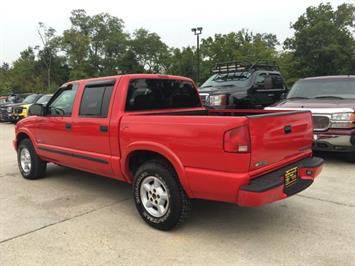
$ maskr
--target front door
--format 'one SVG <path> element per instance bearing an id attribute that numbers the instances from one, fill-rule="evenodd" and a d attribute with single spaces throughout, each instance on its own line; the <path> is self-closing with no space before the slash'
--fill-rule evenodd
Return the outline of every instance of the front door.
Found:
<path id="1" fill-rule="evenodd" d="M 70 165 L 70 159 L 72 144 L 71 134 L 72 124 L 72 114 L 75 97 L 78 88 L 78 84 L 69 84 L 59 89 L 48 104 L 46 114 L 39 119 L 36 128 L 36 141 L 38 145 L 39 152 L 42 156 L 47 158 L 54 162 L 66 165 Z"/>

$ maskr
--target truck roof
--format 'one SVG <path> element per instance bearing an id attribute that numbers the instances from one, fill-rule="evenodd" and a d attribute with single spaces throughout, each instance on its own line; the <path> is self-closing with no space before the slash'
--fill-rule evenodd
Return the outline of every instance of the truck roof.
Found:
<path id="1" fill-rule="evenodd" d="M 355 75 L 331 75 L 329 76 L 321 76 L 309 77 L 301 79 L 302 80 L 313 80 L 330 79 L 355 79 Z"/>
<path id="2" fill-rule="evenodd" d="M 92 78 L 77 80 L 73 80 L 66 83 L 63 85 L 74 82 L 89 81 L 97 81 L 111 79 L 115 79 L 123 77 L 128 77 L 132 79 L 133 78 L 142 79 L 146 78 L 147 79 L 173 79 L 184 80 L 193 82 L 192 79 L 186 77 L 180 76 L 171 75 L 159 74 L 125 74 L 121 75 L 117 75 L 100 77 Z"/>

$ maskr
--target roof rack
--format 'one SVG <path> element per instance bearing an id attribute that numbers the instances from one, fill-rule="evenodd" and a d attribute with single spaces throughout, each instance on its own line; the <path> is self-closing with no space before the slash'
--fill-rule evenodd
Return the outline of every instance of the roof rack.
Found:
<path id="1" fill-rule="evenodd" d="M 261 60 L 253 64 L 249 63 L 234 61 L 219 63 L 218 62 L 212 71 L 213 74 L 223 74 L 241 72 L 253 72 L 257 70 L 261 70 L 278 71 L 280 70 L 278 65 L 277 65 L 275 61 Z"/>

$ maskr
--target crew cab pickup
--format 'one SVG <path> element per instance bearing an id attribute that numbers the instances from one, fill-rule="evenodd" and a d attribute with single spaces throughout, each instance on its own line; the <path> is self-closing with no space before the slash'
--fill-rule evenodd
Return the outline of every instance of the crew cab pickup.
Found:
<path id="1" fill-rule="evenodd" d="M 321 171 L 323 160 L 312 156 L 312 128 L 311 113 L 307 111 L 224 110 L 209 110 L 202 107 L 197 90 L 191 79 L 182 77 L 152 74 L 131 74 L 68 82 L 57 91 L 45 107 L 37 103 L 30 107 L 31 116 L 20 121 L 16 126 L 16 137 L 13 143 L 18 155 L 18 164 L 21 174 L 28 179 L 36 179 L 44 176 L 47 162 L 53 163 L 121 180 L 132 184 L 135 206 L 145 222 L 157 229 L 168 230 L 183 221 L 190 208 L 190 199 L 196 198 L 228 202 L 247 207 L 255 207 L 286 198 L 307 188 Z"/>

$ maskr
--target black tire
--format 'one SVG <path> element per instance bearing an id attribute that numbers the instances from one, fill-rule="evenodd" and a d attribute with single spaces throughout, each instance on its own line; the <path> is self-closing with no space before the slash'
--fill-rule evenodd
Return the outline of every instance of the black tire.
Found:
<path id="1" fill-rule="evenodd" d="M 34 180 L 37 179 L 41 178 L 45 175 L 47 163 L 39 158 L 35 151 L 35 150 L 31 141 L 31 140 L 26 138 L 21 141 L 18 146 L 17 152 L 17 156 L 18 166 L 22 176 L 26 179 Z M 31 165 L 29 170 L 23 169 L 22 165 L 21 164 L 21 152 L 25 149 L 29 152 Z"/>
<path id="2" fill-rule="evenodd" d="M 191 209 L 191 204 L 179 181 L 176 173 L 169 164 L 163 161 L 155 160 L 151 160 L 139 167 L 134 176 L 133 189 L 133 194 L 137 210 L 145 222 L 156 229 L 167 231 L 182 223 L 188 215 Z M 158 179 L 166 190 L 168 200 L 166 204 L 166 213 L 160 217 L 155 216 L 150 213 L 144 205 L 141 196 L 141 188 L 146 181 L 147 183 L 147 178 L 153 178 L 151 177 Z M 148 191 L 146 194 L 149 197 Z"/>

